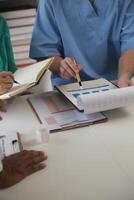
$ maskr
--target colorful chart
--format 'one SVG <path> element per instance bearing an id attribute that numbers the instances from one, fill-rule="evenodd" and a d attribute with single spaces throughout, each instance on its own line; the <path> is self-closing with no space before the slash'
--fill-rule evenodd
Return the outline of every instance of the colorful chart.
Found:
<path id="1" fill-rule="evenodd" d="M 89 88 L 85 88 L 81 90 L 68 90 L 69 93 L 72 93 L 70 94 L 76 98 L 81 95 L 83 95 L 95 93 L 107 91 L 110 89 L 109 86 L 110 85 L 106 85 L 97 87 Z"/>

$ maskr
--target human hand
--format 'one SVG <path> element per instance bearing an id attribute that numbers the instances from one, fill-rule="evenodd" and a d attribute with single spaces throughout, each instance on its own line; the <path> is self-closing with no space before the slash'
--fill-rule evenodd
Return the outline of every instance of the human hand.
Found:
<path id="1" fill-rule="evenodd" d="M 80 72 L 79 71 L 82 69 L 82 65 L 78 64 L 75 63 L 74 59 L 67 57 L 65 59 L 61 60 L 60 65 L 59 76 L 64 79 L 68 79 L 72 77 L 75 77 L 76 79 L 76 74 Z"/>
<path id="2" fill-rule="evenodd" d="M 130 77 L 129 79 L 129 77 L 124 75 L 123 77 L 123 75 L 118 79 L 117 84 L 119 87 L 126 87 L 134 85 L 134 83 Z"/>
<path id="3" fill-rule="evenodd" d="M 7 92 L 12 88 L 14 81 L 14 77 L 12 73 L 13 72 L 0 72 L 0 94 L 3 94 Z"/>
<path id="4" fill-rule="evenodd" d="M 18 153 L 4 158 L 2 161 L 3 165 L 3 169 L 1 173 L 0 174 L 0 188 L 5 188 L 14 185 L 33 173 L 43 169 L 46 167 L 46 164 L 42 163 L 43 161 L 47 160 L 47 157 L 43 152 L 39 151 L 35 151 L 31 150 L 29 151 L 25 150 L 23 151 Z"/>

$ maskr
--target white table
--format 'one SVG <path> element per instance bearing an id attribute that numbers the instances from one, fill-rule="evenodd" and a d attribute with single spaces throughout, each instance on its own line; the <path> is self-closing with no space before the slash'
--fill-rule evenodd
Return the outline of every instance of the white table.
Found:
<path id="1" fill-rule="evenodd" d="M 109 121 L 105 123 L 68 131 L 64 132 L 54 133 L 50 136 L 50 141 L 44 145 L 36 147 L 36 149 L 40 149 L 46 151 L 48 155 L 47 168 L 27 178 L 23 181 L 15 186 L 3 191 L 0 191 L 0 200 L 134 200 L 134 106 L 132 106 L 127 108 L 106 112 L 107 116 L 109 116 Z M 27 104 L 24 99 L 19 98 L 12 101 L 8 106 L 8 110 L 7 114 L 2 114 L 4 119 L 0 124 L 0 131 L 11 130 L 19 130 L 20 132 L 27 133 L 35 130 L 38 125 L 36 118 Z"/>

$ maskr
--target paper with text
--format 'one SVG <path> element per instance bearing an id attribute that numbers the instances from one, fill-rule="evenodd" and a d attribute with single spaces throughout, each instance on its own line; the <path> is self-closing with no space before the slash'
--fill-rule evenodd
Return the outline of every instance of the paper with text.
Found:
<path id="1" fill-rule="evenodd" d="M 84 110 L 85 115 L 86 114 L 98 112 L 109 110 L 122 107 L 127 106 L 134 103 L 134 86 L 130 86 L 132 87 L 119 88 L 113 89 L 103 92 L 89 94 L 83 95 L 78 96 L 77 99 L 78 106 L 80 109 Z"/>

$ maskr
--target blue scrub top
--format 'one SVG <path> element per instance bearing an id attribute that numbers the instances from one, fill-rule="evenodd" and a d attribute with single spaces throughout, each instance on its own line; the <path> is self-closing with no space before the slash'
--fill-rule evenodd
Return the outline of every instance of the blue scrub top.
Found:
<path id="1" fill-rule="evenodd" d="M 121 52 L 129 50 L 134 48 L 134 0 L 96 0 L 94 5 L 88 0 L 40 0 L 32 39 L 31 43 L 30 56 L 39 60 L 53 55 L 58 56 L 75 58 L 76 62 L 83 65 L 83 69 L 81 73 L 82 80 L 86 80 L 95 79 L 101 77 L 109 79 L 117 79 L 118 65 L 119 59 Z M 64 80 L 53 75 L 52 79 L 53 83 L 57 85 L 74 81 L 74 79 Z"/>

